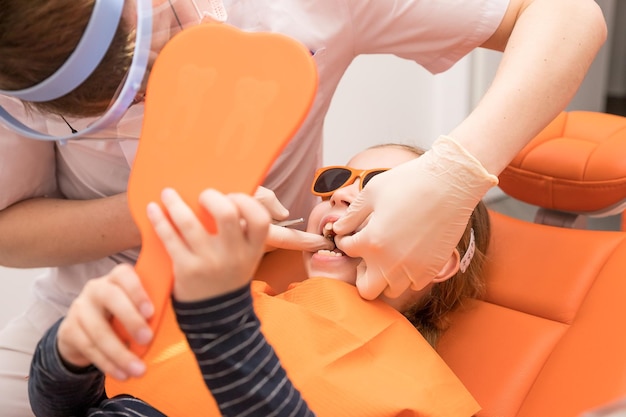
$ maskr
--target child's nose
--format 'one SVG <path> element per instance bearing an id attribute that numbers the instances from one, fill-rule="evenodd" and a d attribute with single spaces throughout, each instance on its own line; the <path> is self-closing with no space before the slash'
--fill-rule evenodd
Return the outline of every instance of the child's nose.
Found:
<path id="1" fill-rule="evenodd" d="M 348 206 L 353 202 L 359 192 L 361 179 L 357 178 L 353 183 L 340 188 L 334 192 L 330 199 L 332 205 L 340 204 Z"/>

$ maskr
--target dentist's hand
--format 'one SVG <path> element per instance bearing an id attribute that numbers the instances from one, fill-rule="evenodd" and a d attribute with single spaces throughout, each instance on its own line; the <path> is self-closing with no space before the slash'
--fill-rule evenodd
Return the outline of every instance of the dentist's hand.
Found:
<path id="1" fill-rule="evenodd" d="M 333 249 L 333 244 L 327 239 L 320 235 L 310 233 L 287 227 L 271 224 L 266 242 L 266 247 L 265 251 L 268 252 L 279 248 L 283 249 L 313 252 L 323 249 Z M 262 203 L 269 212 L 273 220 L 278 221 L 286 220 L 289 216 L 289 212 L 280 202 L 273 191 L 264 187 L 258 187 L 255 193 L 255 198 Z"/>
<path id="2" fill-rule="evenodd" d="M 409 287 L 419 291 L 431 282 L 457 246 L 473 210 L 488 189 L 497 184 L 497 177 L 489 174 L 475 158 L 451 138 L 442 135 L 423 156 L 396 167 L 372 179 L 350 206 L 346 215 L 334 224 L 336 246 L 350 256 L 363 258 L 368 268 L 357 273 L 357 286 L 360 293 L 365 299 L 374 299 L 383 292 L 390 297 L 396 297 Z M 351 235 L 370 216 L 369 221 L 363 229 Z"/>

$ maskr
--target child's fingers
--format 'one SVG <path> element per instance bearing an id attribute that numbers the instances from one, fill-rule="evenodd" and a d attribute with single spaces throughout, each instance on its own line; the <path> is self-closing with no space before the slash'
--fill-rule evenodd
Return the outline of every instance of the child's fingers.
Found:
<path id="1" fill-rule="evenodd" d="M 110 274 L 110 279 L 120 287 L 131 301 L 139 312 L 145 319 L 149 319 L 154 314 L 154 306 L 141 282 L 139 277 L 133 267 L 127 264 L 120 264 L 113 269 Z"/>
<path id="2" fill-rule="evenodd" d="M 140 376 L 145 369 L 137 357 L 133 354 L 119 337 L 112 327 L 110 317 L 116 318 L 137 343 L 146 344 L 152 340 L 153 334 L 148 324 L 146 314 L 152 314 L 151 302 L 149 311 L 141 311 L 143 301 L 148 299 L 140 284 L 137 288 L 134 271 L 124 267 L 117 267 L 106 284 L 95 287 L 91 291 L 91 302 L 81 311 L 82 315 L 79 321 L 85 334 L 90 338 L 95 348 L 92 353 L 102 366 L 113 366 L 122 370 L 127 376 Z M 133 288 L 142 294 L 129 295 L 128 289 Z M 138 305 L 135 299 L 140 300 Z"/>
<path id="3" fill-rule="evenodd" d="M 91 352 L 93 362 L 105 373 L 110 373 L 120 379 L 124 379 L 125 376 L 138 377 L 142 375 L 145 371 L 145 365 L 141 361 L 120 339 L 110 326 L 100 326 L 97 339 L 93 339 L 92 343 L 95 348 Z"/>
<path id="4" fill-rule="evenodd" d="M 79 316 L 78 321 L 84 324 L 85 331 L 94 341 L 106 334 L 119 341 L 118 336 L 114 334 L 110 320 L 111 316 L 116 318 L 126 330 L 138 343 L 145 344 L 149 343 L 152 338 L 152 332 L 149 327 L 145 313 L 141 311 L 141 305 L 136 305 L 124 288 L 119 285 L 116 277 L 108 276 L 102 279 L 92 280 L 85 285 L 83 293 L 75 301 L 76 306 L 72 306 L 73 311 Z"/>
<path id="5" fill-rule="evenodd" d="M 185 244 L 193 250 L 196 251 L 202 248 L 209 241 L 211 237 L 202 224 L 197 215 L 174 189 L 167 188 L 163 190 L 161 197 L 166 210 L 169 215 L 171 222 L 179 232 Z"/>
<path id="6" fill-rule="evenodd" d="M 105 355 L 100 350 L 90 337 L 83 331 L 83 327 L 78 321 L 71 322 L 66 318 L 59 328 L 57 338 L 57 345 L 61 356 L 68 362 L 82 367 L 84 364 L 78 364 L 73 362 L 73 352 L 80 352 L 80 357 L 85 359 L 106 374 L 110 375 L 119 380 L 124 380 L 128 378 L 128 374 L 121 368 L 114 363 Z"/>
<path id="7" fill-rule="evenodd" d="M 119 379 L 124 379 L 128 376 L 138 376 L 146 369 L 139 360 L 126 346 L 112 328 L 111 318 L 115 317 L 139 343 L 148 343 L 153 336 L 146 320 L 128 296 L 123 288 L 119 286 L 114 277 L 110 275 L 102 278 L 91 280 L 86 284 L 82 293 L 75 300 L 59 329 L 58 340 L 59 351 L 63 357 L 71 362 L 83 366 L 84 357 L 103 371 L 112 375 Z"/>
<path id="8" fill-rule="evenodd" d="M 147 216 L 151 223 L 157 235 L 163 244 L 170 257 L 174 259 L 178 259 L 187 255 L 189 250 L 160 207 L 157 203 L 152 202 L 147 205 Z"/>
<path id="9" fill-rule="evenodd" d="M 94 323 L 81 321 L 83 328 L 83 332 L 89 339 L 85 344 L 86 355 L 96 367 L 118 379 L 125 379 L 128 377 L 140 377 L 145 371 L 145 366 L 141 361 L 120 339 L 110 326 L 97 326 L 97 332 L 93 332 L 93 328 L 87 329 L 88 324 L 90 326 Z"/>
<path id="10" fill-rule="evenodd" d="M 245 220 L 246 226 L 245 234 L 249 244 L 263 246 L 267 237 L 271 218 L 268 211 L 260 202 L 246 194 L 240 194 L 238 193 L 229 195 L 230 199 L 236 206 L 242 219 Z"/>
<path id="11" fill-rule="evenodd" d="M 200 194 L 199 199 L 200 204 L 212 215 L 217 227 L 217 233 L 222 241 L 234 245 L 238 243 L 241 239 L 242 233 L 242 227 L 240 214 L 238 209 L 229 197 L 213 189 L 207 189 Z"/>
<path id="12" fill-rule="evenodd" d="M 175 191 L 171 189 L 165 189 L 162 194 L 162 201 L 171 219 L 171 223 L 156 203 L 148 204 L 148 216 L 155 230 L 172 258 L 178 259 L 191 251 L 195 253 L 200 253 L 217 238 L 221 241 L 220 245 L 232 246 L 236 247 L 244 240 L 257 245 L 260 239 L 264 243 L 271 218 L 266 208 L 253 197 L 243 194 L 234 194 L 226 196 L 218 191 L 211 189 L 203 191 L 199 197 L 199 203 L 210 213 L 214 220 L 217 228 L 217 235 L 215 239 L 206 231 L 196 215 Z"/>

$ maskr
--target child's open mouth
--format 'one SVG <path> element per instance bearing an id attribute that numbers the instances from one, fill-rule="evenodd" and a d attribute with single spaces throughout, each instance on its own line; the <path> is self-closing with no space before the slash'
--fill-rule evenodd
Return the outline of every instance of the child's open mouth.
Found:
<path id="1" fill-rule="evenodd" d="M 333 249 L 324 252 L 329 252 L 334 255 L 337 256 L 341 256 L 345 255 L 345 253 L 336 247 L 334 239 L 335 239 L 336 234 L 333 230 L 333 222 L 328 222 L 330 223 L 325 224 L 322 231 L 322 235 L 327 239 L 333 243 Z"/>
<path id="2" fill-rule="evenodd" d="M 334 223 L 330 222 L 324 226 L 322 233 L 325 238 L 329 240 L 334 244 L 334 238 L 336 234 L 333 230 L 333 224 Z"/>

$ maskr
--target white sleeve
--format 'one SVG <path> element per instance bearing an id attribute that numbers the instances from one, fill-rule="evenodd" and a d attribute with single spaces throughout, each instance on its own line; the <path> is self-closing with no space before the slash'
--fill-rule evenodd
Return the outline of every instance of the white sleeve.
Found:
<path id="1" fill-rule="evenodd" d="M 347 0 L 351 15 L 357 54 L 366 54 L 387 53 L 413 60 L 431 72 L 436 73 L 446 70 L 464 56 L 487 40 L 495 31 L 501 22 L 510 0 Z"/>
<path id="2" fill-rule="evenodd" d="M 5 126 L 0 124 L 0 210 L 25 199 L 51 195 L 56 193 L 55 154 L 55 142 L 28 139 L 20 136 Z M 25 117 L 31 118 L 25 115 L 25 111 L 20 103 L 2 96 L 0 103 L 9 113 L 21 119 Z"/>

